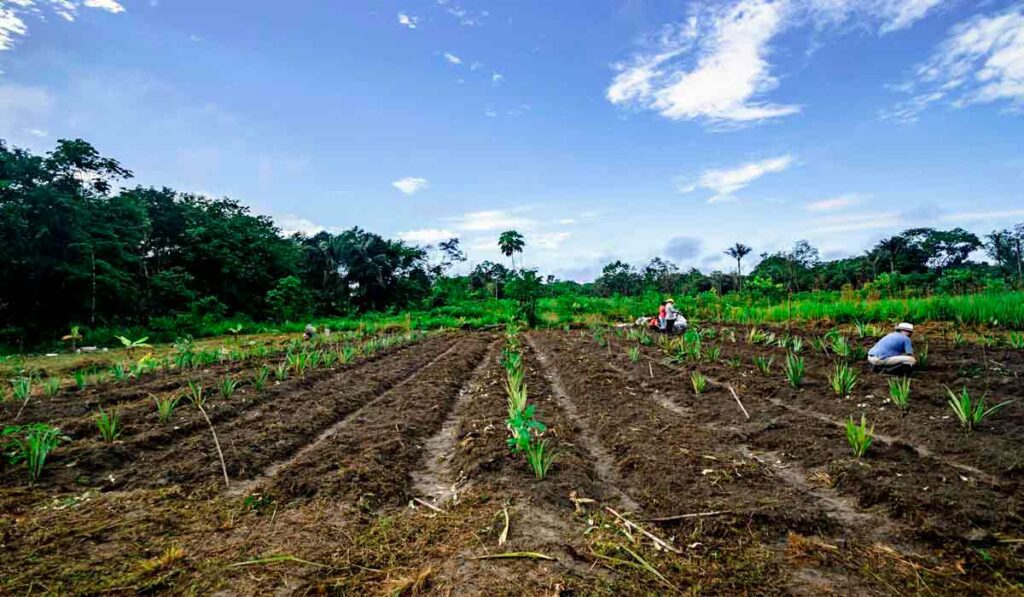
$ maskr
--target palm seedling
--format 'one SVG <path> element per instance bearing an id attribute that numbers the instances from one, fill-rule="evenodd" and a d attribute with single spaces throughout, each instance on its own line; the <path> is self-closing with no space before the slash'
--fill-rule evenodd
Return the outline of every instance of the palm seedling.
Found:
<path id="1" fill-rule="evenodd" d="M 265 386 L 270 373 L 269 367 L 263 366 L 255 372 L 252 382 L 252 386 L 257 392 L 262 391 Z"/>
<path id="2" fill-rule="evenodd" d="M 996 336 L 991 334 L 981 335 L 979 342 L 985 347 L 990 348 L 997 346 L 999 342 L 999 338 Z"/>
<path id="3" fill-rule="evenodd" d="M 188 383 L 189 390 L 187 395 L 186 395 L 190 402 L 199 407 L 205 406 L 205 391 L 203 386 L 197 381 L 190 380 Z"/>
<path id="4" fill-rule="evenodd" d="M 691 373 L 691 383 L 695 392 L 695 395 L 701 395 L 706 388 L 707 382 L 707 378 L 699 372 L 695 371 Z"/>
<path id="5" fill-rule="evenodd" d="M 803 341 L 800 337 L 794 336 L 791 340 L 790 345 L 792 353 L 800 353 L 803 348 Z"/>
<path id="6" fill-rule="evenodd" d="M 635 363 L 639 361 L 640 357 L 640 350 L 638 346 L 633 346 L 628 348 L 626 352 L 630 362 Z"/>
<path id="7" fill-rule="evenodd" d="M 742 366 L 742 358 L 735 356 L 730 358 L 726 359 L 726 363 L 732 368 L 737 369 Z"/>
<path id="8" fill-rule="evenodd" d="M 766 356 L 762 355 L 753 356 L 753 362 L 756 368 L 764 375 L 768 375 L 774 360 L 774 355 L 770 355 Z"/>
<path id="9" fill-rule="evenodd" d="M 1024 333 L 1016 333 L 1010 333 L 1007 339 L 1008 344 L 1013 348 L 1019 350 L 1024 348 Z"/>
<path id="10" fill-rule="evenodd" d="M 929 347 L 926 343 L 921 349 L 917 351 L 916 355 L 917 361 L 917 368 L 920 370 L 927 369 L 929 365 Z"/>
<path id="11" fill-rule="evenodd" d="M 844 358 L 850 358 L 852 355 L 852 349 L 848 340 L 845 336 L 837 334 L 833 337 L 831 347 L 833 353 L 838 356 Z"/>
<path id="12" fill-rule="evenodd" d="M 226 399 L 230 399 L 240 383 L 229 376 L 224 378 L 219 386 L 219 392 L 222 398 Z"/>
<path id="13" fill-rule="evenodd" d="M 985 419 L 1010 404 L 1012 400 L 1002 402 L 986 409 L 984 394 L 974 403 L 967 388 L 963 387 L 959 395 L 946 387 L 950 406 L 953 410 L 965 432 L 970 432 Z"/>
<path id="14" fill-rule="evenodd" d="M 279 364 L 274 370 L 274 376 L 276 381 L 280 382 L 284 381 L 288 378 L 289 374 L 289 367 L 285 364 Z"/>
<path id="15" fill-rule="evenodd" d="M 337 353 L 328 349 L 327 351 L 322 352 L 320 359 L 323 366 L 328 368 L 332 367 L 337 360 Z"/>
<path id="16" fill-rule="evenodd" d="M 88 377 L 87 373 L 83 370 L 75 370 L 73 374 L 74 381 L 76 389 L 80 391 L 84 390 L 87 386 L 88 381 Z"/>
<path id="17" fill-rule="evenodd" d="M 837 362 L 834 366 L 833 372 L 828 377 L 829 385 L 838 396 L 846 396 L 851 393 L 857 382 L 857 375 L 856 371 L 845 363 L 841 363 Z"/>
<path id="18" fill-rule="evenodd" d="M 44 392 L 47 397 L 53 397 L 59 390 L 61 381 L 59 377 L 50 377 L 43 383 Z"/>
<path id="19" fill-rule="evenodd" d="M 713 346 L 706 349 L 704 354 L 706 361 L 710 363 L 714 363 L 718 361 L 721 357 L 721 347 L 717 346 Z"/>
<path id="20" fill-rule="evenodd" d="M 534 440 L 529 443 L 526 449 L 526 458 L 537 480 L 543 480 L 551 466 L 555 458 L 555 451 L 547 449 L 547 440 L 538 441 Z"/>
<path id="21" fill-rule="evenodd" d="M 169 421 L 172 416 L 175 409 L 180 401 L 180 397 L 174 396 L 168 396 L 164 397 L 155 397 L 154 400 L 156 405 L 159 422 L 165 424 Z"/>
<path id="22" fill-rule="evenodd" d="M 909 399 L 911 391 L 911 378 L 903 377 L 901 378 L 890 378 L 888 381 L 889 393 L 892 401 L 900 410 L 903 415 L 907 412 L 909 405 Z"/>
<path id="23" fill-rule="evenodd" d="M 828 343 L 823 337 L 815 336 L 810 341 L 812 349 L 816 352 L 822 354 L 826 354 L 828 349 Z"/>
<path id="24" fill-rule="evenodd" d="M 787 355 L 785 366 L 785 375 L 788 382 L 793 388 L 799 388 L 805 375 L 805 367 L 804 358 L 797 356 L 794 352 Z"/>
<path id="25" fill-rule="evenodd" d="M 860 424 L 855 423 L 852 417 L 849 417 L 845 425 L 846 436 L 855 457 L 860 458 L 865 454 L 872 444 L 874 432 L 874 426 L 868 428 L 865 416 L 862 414 Z"/>
<path id="26" fill-rule="evenodd" d="M 346 345 L 337 352 L 338 363 L 344 365 L 349 363 L 353 360 L 355 355 L 355 351 L 352 346 Z"/>
<path id="27" fill-rule="evenodd" d="M 130 372 L 128 367 L 123 363 L 116 363 L 110 368 L 110 372 L 114 379 L 119 382 L 123 381 L 128 378 Z"/>
<path id="28" fill-rule="evenodd" d="M 126 349 L 129 359 L 134 359 L 134 352 L 139 348 L 146 348 L 151 346 L 146 343 L 149 337 L 144 337 L 134 340 L 128 338 L 123 336 L 117 336 L 118 339 Z"/>
<path id="29" fill-rule="evenodd" d="M 31 395 L 32 380 L 28 377 L 21 377 L 12 381 L 12 397 L 17 401 L 21 401 L 22 405 L 19 409 L 15 419 L 19 419 L 22 412 L 29 402 Z"/>
<path id="30" fill-rule="evenodd" d="M 70 438 L 62 434 L 60 429 L 41 423 L 20 427 L 8 427 L 3 430 L 2 435 L 12 437 L 10 441 L 4 442 L 3 451 L 8 453 L 12 465 L 25 461 L 31 481 L 36 481 L 41 475 L 46 460 L 49 454 L 62 442 L 70 441 Z"/>
<path id="31" fill-rule="evenodd" d="M 101 436 L 107 443 L 112 443 L 120 437 L 122 430 L 120 422 L 120 417 L 116 409 L 112 409 L 110 412 L 104 411 L 102 407 L 99 407 L 99 412 L 97 415 L 96 422 Z"/>
<path id="32" fill-rule="evenodd" d="M 951 340 L 954 347 L 960 347 L 964 345 L 966 341 L 964 334 L 956 330 L 951 333 Z"/>

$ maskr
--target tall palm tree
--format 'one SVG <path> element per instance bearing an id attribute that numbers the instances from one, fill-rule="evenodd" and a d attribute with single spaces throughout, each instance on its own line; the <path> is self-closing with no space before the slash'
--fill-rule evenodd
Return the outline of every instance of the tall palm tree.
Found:
<path id="1" fill-rule="evenodd" d="M 742 273 L 741 266 L 742 259 L 752 251 L 752 248 L 742 243 L 737 243 L 724 252 L 725 253 L 737 261 L 736 279 L 736 284 L 738 290 L 740 287 L 741 277 Z"/>
<path id="2" fill-rule="evenodd" d="M 498 245 L 502 253 L 511 259 L 512 263 L 512 269 L 515 270 L 514 253 L 522 253 L 525 243 L 525 239 L 520 233 L 514 230 L 509 230 L 500 234 L 498 241 Z"/>

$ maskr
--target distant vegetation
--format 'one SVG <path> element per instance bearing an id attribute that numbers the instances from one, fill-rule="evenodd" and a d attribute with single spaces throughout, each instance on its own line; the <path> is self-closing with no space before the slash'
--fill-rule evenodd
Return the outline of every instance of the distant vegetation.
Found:
<path id="1" fill-rule="evenodd" d="M 214 199 L 164 188 L 121 187 L 132 174 L 113 159 L 102 157 L 87 141 L 60 141 L 54 150 L 41 156 L 0 143 L 0 318 L 0 345 L 15 350 L 57 345 L 117 344 L 117 335 L 166 341 L 190 334 L 197 336 L 274 328 L 294 332 L 312 320 L 340 329 L 370 326 L 438 327 L 504 324 L 511 317 L 549 326 L 629 319 L 654 312 L 661 297 L 671 293 L 685 314 L 704 319 L 749 322 L 826 319 L 836 322 L 948 320 L 1015 330 L 1024 329 L 1023 224 L 979 238 L 966 230 L 911 229 L 884 240 L 861 256 L 825 261 L 814 247 L 802 240 L 789 251 L 766 254 L 745 275 L 743 265 L 754 249 L 739 242 L 724 252 L 737 262 L 735 271 L 704 273 L 656 257 L 640 269 L 619 260 L 608 264 L 594 282 L 584 284 L 541 277 L 534 271 L 515 268 L 515 256 L 529 246 L 529 239 L 513 230 L 501 234 L 500 249 L 513 267 L 487 261 L 475 265 L 467 276 L 451 275 L 452 267 L 466 259 L 456 239 L 421 248 L 356 228 L 341 233 L 283 236 L 271 220 L 228 198 Z M 972 262 L 969 258 L 983 250 L 992 263 Z"/>

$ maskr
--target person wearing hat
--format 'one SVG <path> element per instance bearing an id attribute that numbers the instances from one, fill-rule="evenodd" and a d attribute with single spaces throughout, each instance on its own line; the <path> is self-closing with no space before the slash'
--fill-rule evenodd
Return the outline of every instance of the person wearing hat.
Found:
<path id="1" fill-rule="evenodd" d="M 685 331 L 687 325 L 687 321 L 678 310 L 676 310 L 673 298 L 667 298 L 665 304 L 665 323 L 664 328 L 666 333 L 671 334 L 676 328 Z"/>
<path id="2" fill-rule="evenodd" d="M 911 338 L 914 332 L 914 326 L 906 321 L 897 325 L 895 331 L 886 335 L 875 344 L 868 352 L 868 361 L 876 371 L 883 368 L 889 373 L 896 373 L 905 371 L 915 366 L 917 361 L 913 354 Z"/>

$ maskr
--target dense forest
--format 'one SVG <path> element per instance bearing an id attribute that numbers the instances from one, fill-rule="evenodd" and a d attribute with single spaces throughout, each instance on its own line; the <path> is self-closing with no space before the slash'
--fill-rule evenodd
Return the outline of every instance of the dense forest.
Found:
<path id="1" fill-rule="evenodd" d="M 653 290 L 683 294 L 741 292 L 767 299 L 813 290 L 854 290 L 887 297 L 903 293 L 959 293 L 1021 286 L 1024 224 L 981 237 L 965 230 L 911 229 L 884 240 L 861 256 L 823 261 L 815 248 L 803 240 L 787 251 L 762 255 L 750 272 L 742 271 L 754 250 L 740 242 L 726 251 L 736 262 L 735 271 L 704 273 L 694 268 L 684 272 L 668 260 L 656 258 L 641 268 L 619 261 L 607 264 L 596 281 L 580 285 L 514 268 L 514 257 L 529 241 L 513 231 L 502 235 L 501 246 L 513 267 L 487 261 L 475 265 L 466 276 L 449 275 L 453 266 L 466 260 L 457 238 L 432 246 L 415 246 L 354 227 L 339 234 L 283 235 L 268 216 L 256 215 L 233 198 L 213 198 L 171 190 L 127 185 L 133 174 L 115 160 L 102 156 L 85 140 L 62 140 L 45 156 L 0 144 L 0 322 L 0 346 L 32 345 L 77 325 L 88 328 L 148 325 L 185 331 L 203 322 L 229 317 L 262 321 L 296 321 L 315 316 L 338 316 L 373 311 L 425 308 L 503 295 L 631 295 Z M 969 260 L 981 250 L 989 257 L 983 264 Z"/>

